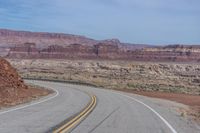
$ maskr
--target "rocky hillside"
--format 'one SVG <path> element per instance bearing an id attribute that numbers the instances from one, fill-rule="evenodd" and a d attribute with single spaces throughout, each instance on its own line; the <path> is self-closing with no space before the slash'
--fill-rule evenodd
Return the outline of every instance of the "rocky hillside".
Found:
<path id="1" fill-rule="evenodd" d="M 21 31 L 14 31 L 10 30 L 0 29 L 0 56 L 11 58 L 27 58 L 31 59 L 35 58 L 35 59 L 39 58 L 46 59 L 52 58 L 59 59 L 106 59 L 125 60 L 148 61 L 191 61 L 200 62 L 200 46 L 196 45 L 187 46 L 181 45 L 171 45 L 162 47 L 158 47 L 142 44 L 135 44 L 121 43 L 118 39 L 102 40 L 101 41 L 92 39 L 82 36 L 58 33 L 31 32 Z"/>
<path id="2" fill-rule="evenodd" d="M 34 89 L 29 87 L 25 85 L 23 81 L 17 73 L 15 69 L 5 60 L 1 58 L 0 59 L 0 107 L 3 107 L 18 104 L 28 100 L 30 100 L 35 97 L 48 94 L 48 91 L 46 90 Z"/>

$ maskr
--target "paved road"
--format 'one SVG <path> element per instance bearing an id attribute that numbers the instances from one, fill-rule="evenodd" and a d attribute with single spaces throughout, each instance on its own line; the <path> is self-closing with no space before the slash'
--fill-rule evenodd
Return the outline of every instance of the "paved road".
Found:
<path id="1" fill-rule="evenodd" d="M 174 133 L 178 132 L 183 133 L 195 133 L 200 131 L 197 126 L 190 124 L 178 115 L 175 111 L 156 104 L 154 100 L 152 99 L 136 95 L 132 95 L 91 87 L 58 83 L 37 81 L 28 81 L 35 84 L 54 89 L 58 92 L 46 98 L 40 100 L 33 103 L 24 105 L 7 110 L 2 110 L 0 113 L 0 133 L 9 133 L 13 132 L 18 133 L 39 133 L 48 132 L 51 128 L 73 115 L 77 113 L 85 107 L 90 100 L 90 96 L 79 90 L 87 91 L 96 95 L 97 97 L 97 106 L 89 116 L 79 125 L 71 132 L 74 133 Z"/>

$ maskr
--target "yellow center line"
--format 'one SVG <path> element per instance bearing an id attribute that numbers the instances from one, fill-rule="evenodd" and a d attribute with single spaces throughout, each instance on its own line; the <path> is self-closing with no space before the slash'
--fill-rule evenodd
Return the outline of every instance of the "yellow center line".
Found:
<path id="1" fill-rule="evenodd" d="M 88 95 L 91 97 L 91 101 L 89 105 L 81 112 L 75 117 L 71 120 L 65 124 L 61 126 L 61 127 L 54 131 L 52 132 L 55 133 L 64 133 L 69 131 L 83 120 L 83 118 L 84 118 L 93 110 L 96 105 L 96 96 L 92 95 Z"/>

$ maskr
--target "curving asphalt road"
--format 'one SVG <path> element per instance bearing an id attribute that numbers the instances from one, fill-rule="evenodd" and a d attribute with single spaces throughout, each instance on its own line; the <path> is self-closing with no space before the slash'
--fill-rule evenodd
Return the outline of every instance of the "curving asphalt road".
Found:
<path id="1" fill-rule="evenodd" d="M 154 99 L 136 95 L 113 91 L 92 87 L 59 83 L 39 81 L 26 81 L 34 84 L 54 89 L 57 92 L 49 96 L 33 102 L 0 111 L 0 133 L 40 133 L 51 132 L 51 129 L 60 123 L 81 111 L 88 103 L 90 101 L 90 97 L 86 93 L 82 92 L 85 91 L 95 94 L 97 98 L 97 105 L 93 112 L 74 129 L 73 128 L 72 133 L 177 133 L 197 133 L 200 131 L 198 126 L 193 124 L 188 124 L 188 121 L 180 117 L 177 112 L 169 108 L 165 108 L 156 103 Z"/>

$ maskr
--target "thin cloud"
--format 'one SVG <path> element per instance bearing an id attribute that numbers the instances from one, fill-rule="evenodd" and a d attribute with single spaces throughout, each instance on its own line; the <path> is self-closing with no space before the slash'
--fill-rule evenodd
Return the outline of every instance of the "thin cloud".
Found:
<path id="1" fill-rule="evenodd" d="M 200 36 L 200 29 L 199 25 L 200 21 L 200 0 L 134 0 L 62 0 L 7 0 L 5 1 L 0 1 L 0 26 L 3 28 L 10 28 L 37 31 L 46 31 L 63 32 L 75 34 L 82 34 L 97 39 L 114 38 L 118 38 L 123 41 L 137 43 L 149 43 L 153 44 L 164 43 L 175 43 L 179 42 L 186 43 L 199 43 L 200 41 L 199 34 Z"/>

